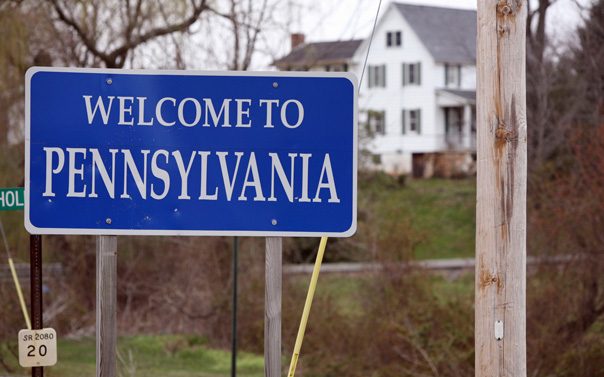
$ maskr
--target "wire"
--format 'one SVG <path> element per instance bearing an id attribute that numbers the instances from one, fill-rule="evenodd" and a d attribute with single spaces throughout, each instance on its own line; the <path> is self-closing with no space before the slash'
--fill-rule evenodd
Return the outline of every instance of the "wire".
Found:
<path id="1" fill-rule="evenodd" d="M 367 49 L 367 52 L 364 63 L 363 68 L 361 73 L 361 77 L 359 83 L 359 92 L 360 90 L 363 79 L 367 63 L 369 53 L 374 35 L 376 26 L 382 1 L 383 0 L 380 0 L 377 10 L 371 35 L 369 42 L 369 45 Z"/>
<path id="2" fill-rule="evenodd" d="M 328 237 L 322 237 L 314 267 L 308 292 L 295 344 L 287 377 L 294 377 L 296 367 L 299 356 L 312 303 L 324 254 Z M 360 90 L 366 67 L 369 53 L 374 35 L 382 0 L 380 0 L 377 10 L 371 35 L 359 83 L 359 92 Z"/>

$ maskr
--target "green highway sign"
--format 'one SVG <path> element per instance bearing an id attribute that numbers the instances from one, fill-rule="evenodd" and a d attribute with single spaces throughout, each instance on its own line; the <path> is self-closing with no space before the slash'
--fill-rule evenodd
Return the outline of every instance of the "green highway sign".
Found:
<path id="1" fill-rule="evenodd" d="M 0 190 L 0 210 L 24 210 L 24 188 L 4 188 Z"/>

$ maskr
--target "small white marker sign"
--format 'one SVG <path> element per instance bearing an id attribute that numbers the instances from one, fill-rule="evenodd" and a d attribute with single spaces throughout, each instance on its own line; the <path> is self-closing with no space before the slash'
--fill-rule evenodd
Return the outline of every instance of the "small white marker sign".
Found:
<path id="1" fill-rule="evenodd" d="M 19 333 L 18 345 L 19 343 L 19 362 L 22 367 L 38 367 L 55 365 L 57 361 L 57 340 L 56 331 L 51 328 L 36 330 L 21 330 Z"/>

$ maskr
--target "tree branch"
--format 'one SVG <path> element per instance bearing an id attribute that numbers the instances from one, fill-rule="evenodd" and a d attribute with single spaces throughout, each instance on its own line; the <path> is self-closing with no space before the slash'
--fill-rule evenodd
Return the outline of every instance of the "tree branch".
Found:
<path id="1" fill-rule="evenodd" d="M 47 0 L 52 4 L 60 21 L 75 31 L 80 40 L 85 46 L 89 52 L 103 61 L 108 68 L 122 68 L 129 53 L 138 46 L 145 43 L 150 40 L 177 32 L 182 32 L 188 30 L 199 18 L 202 12 L 211 9 L 207 4 L 207 0 L 201 0 L 198 2 L 191 0 L 192 11 L 190 15 L 180 22 L 159 27 L 153 28 L 145 33 L 135 32 L 141 30 L 141 19 L 142 1 L 138 0 L 132 7 L 130 1 L 126 2 L 125 27 L 123 31 L 124 42 L 118 47 L 109 52 L 104 52 L 99 49 L 93 36 L 88 35 L 82 26 L 73 18 L 69 16 L 61 5 L 59 0 Z"/>
<path id="2" fill-rule="evenodd" d="M 125 58 L 129 51 L 146 42 L 154 38 L 155 38 L 177 32 L 185 31 L 196 22 L 203 11 L 211 9 L 206 4 L 206 0 L 202 0 L 198 6 L 192 0 L 193 8 L 193 13 L 185 20 L 177 24 L 152 29 L 146 33 L 137 37 L 132 40 L 126 40 L 125 44 L 112 51 L 108 56 L 115 64 L 119 68 L 124 65 Z M 121 59 L 119 63 L 117 59 Z"/>
<path id="3" fill-rule="evenodd" d="M 109 56 L 106 54 L 98 50 L 95 43 L 73 19 L 67 16 L 57 0 L 48 0 L 53 6 L 60 20 L 74 30 L 89 51 L 94 55 L 98 57 L 106 63 L 109 61 Z"/>

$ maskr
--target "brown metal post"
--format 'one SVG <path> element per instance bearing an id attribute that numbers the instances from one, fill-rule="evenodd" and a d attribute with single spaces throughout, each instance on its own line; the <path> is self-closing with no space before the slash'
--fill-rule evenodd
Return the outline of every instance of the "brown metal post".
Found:
<path id="1" fill-rule="evenodd" d="M 42 235 L 30 235 L 30 267 L 31 271 L 30 278 L 32 325 L 32 329 L 37 330 L 43 328 L 43 309 L 42 286 Z M 43 367 L 32 367 L 32 377 L 43 377 Z"/>

